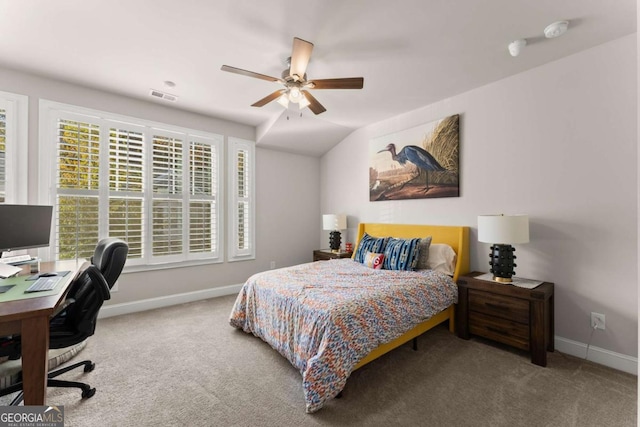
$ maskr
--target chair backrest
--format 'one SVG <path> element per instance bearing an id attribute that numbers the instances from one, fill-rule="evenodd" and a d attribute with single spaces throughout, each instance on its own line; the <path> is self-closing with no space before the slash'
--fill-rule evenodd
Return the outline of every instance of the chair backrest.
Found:
<path id="1" fill-rule="evenodd" d="M 90 262 L 97 267 L 108 284 L 109 289 L 111 289 L 120 275 L 127 259 L 128 251 L 128 244 L 121 239 L 113 238 L 106 238 L 100 240 L 97 245 Z"/>
<path id="2" fill-rule="evenodd" d="M 96 266 L 86 263 L 70 284 L 66 299 L 69 304 L 62 313 L 53 317 L 50 323 L 50 348 L 62 348 L 79 343 L 94 334 L 99 311 L 104 301 L 110 299 L 110 291 L 106 281 Z"/>

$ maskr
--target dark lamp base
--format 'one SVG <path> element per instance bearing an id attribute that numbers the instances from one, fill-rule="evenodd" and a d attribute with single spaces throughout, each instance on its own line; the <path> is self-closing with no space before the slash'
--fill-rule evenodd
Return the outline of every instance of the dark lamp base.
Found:
<path id="1" fill-rule="evenodd" d="M 515 274 L 514 268 L 517 266 L 514 261 L 517 257 L 514 255 L 515 249 L 512 245 L 504 244 L 495 244 L 490 247 L 491 251 L 489 255 L 490 259 L 491 259 L 489 263 L 491 267 L 490 272 L 493 273 L 494 281 L 502 283 L 512 283 L 512 278 Z"/>
<path id="2" fill-rule="evenodd" d="M 337 253 L 340 251 L 341 239 L 341 233 L 338 231 L 334 231 L 330 232 L 330 247 L 332 251 L 332 252 Z"/>

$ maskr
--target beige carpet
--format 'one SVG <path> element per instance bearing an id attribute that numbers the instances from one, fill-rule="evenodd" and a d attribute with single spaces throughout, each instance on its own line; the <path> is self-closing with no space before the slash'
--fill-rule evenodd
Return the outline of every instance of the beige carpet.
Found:
<path id="1" fill-rule="evenodd" d="M 318 413 L 306 415 L 299 373 L 280 355 L 259 339 L 229 327 L 228 316 L 235 297 L 230 296 L 141 313 L 100 320 L 96 333 L 79 357 L 93 359 L 97 365 L 95 371 L 85 374 L 80 371 L 64 374 L 64 378 L 85 381 L 98 388 L 94 398 L 82 400 L 78 391 L 67 389 L 50 389 L 47 403 L 65 406 L 66 426 L 318 426 L 322 425 L 409 426 L 636 426 L 637 400 L 637 377 L 558 353 L 549 353 L 548 368 L 531 365 L 528 355 L 476 339 L 464 342 L 441 326 L 420 336 L 418 352 L 406 344 L 352 374 L 341 398 L 332 400 Z"/>

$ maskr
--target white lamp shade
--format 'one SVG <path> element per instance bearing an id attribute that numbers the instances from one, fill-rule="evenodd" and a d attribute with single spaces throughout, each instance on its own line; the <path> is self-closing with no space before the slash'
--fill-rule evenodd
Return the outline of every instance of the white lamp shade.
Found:
<path id="1" fill-rule="evenodd" d="M 529 242 L 529 220 L 528 215 L 483 215 L 478 217 L 478 241 L 495 244 L 510 244 L 525 243 Z"/>
<path id="2" fill-rule="evenodd" d="M 323 217 L 323 230 L 342 230 L 347 228 L 347 224 L 346 215 L 342 214 L 324 214 Z"/>

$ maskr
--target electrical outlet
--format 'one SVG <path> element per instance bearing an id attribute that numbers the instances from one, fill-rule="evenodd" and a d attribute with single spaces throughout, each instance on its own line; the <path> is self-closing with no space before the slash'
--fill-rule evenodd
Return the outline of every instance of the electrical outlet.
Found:
<path id="1" fill-rule="evenodd" d="M 275 269 L 276 267 L 276 263 L 275 261 L 271 261 L 270 264 L 270 269 Z"/>
<path id="2" fill-rule="evenodd" d="M 591 327 L 595 329 L 605 330 L 605 315 L 600 313 L 591 312 Z"/>

